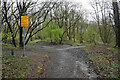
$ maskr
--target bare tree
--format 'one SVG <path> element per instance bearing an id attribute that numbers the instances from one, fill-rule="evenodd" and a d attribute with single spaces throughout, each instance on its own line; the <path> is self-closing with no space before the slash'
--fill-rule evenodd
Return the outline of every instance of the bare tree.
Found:
<path id="1" fill-rule="evenodd" d="M 115 27 L 116 39 L 116 46 L 119 47 L 120 47 L 120 20 L 119 9 L 117 1 L 115 3 L 113 0 L 112 6 L 113 4 L 113 9 L 114 17 Z"/>
<path id="2" fill-rule="evenodd" d="M 62 35 L 60 35 L 60 42 L 59 43 L 61 44 L 63 40 L 64 35 L 66 38 L 66 40 L 68 36 L 69 40 L 73 39 L 72 38 L 72 34 L 75 40 L 75 36 L 76 28 L 77 24 L 80 19 L 81 15 L 78 13 L 77 12 L 76 8 L 75 10 L 76 6 L 74 3 L 74 7 L 72 3 L 71 4 L 68 2 L 61 2 L 57 5 L 61 5 L 60 6 L 54 9 L 53 12 L 54 13 L 53 16 L 54 19 L 58 26 L 58 27 L 63 29 Z"/>
<path id="3" fill-rule="evenodd" d="M 99 32 L 101 39 L 103 42 L 103 43 L 108 44 L 110 42 L 111 38 L 112 31 L 110 31 L 114 29 L 112 29 L 112 25 L 110 25 L 114 23 L 112 21 L 113 17 L 111 15 L 113 14 L 111 10 L 113 9 L 111 9 L 112 7 L 111 2 L 107 1 L 95 0 L 93 1 L 94 2 L 90 1 L 91 5 L 94 10 L 94 13 L 95 17 L 94 18 L 98 26 Z"/>
<path id="4" fill-rule="evenodd" d="M 21 26 L 20 17 L 24 15 L 28 15 L 29 17 L 30 23 L 29 21 L 29 26 L 26 31 L 27 31 L 25 38 L 25 42 L 26 40 L 25 44 L 27 44 L 31 37 L 37 33 L 45 28 L 50 22 L 51 20 L 52 22 L 52 16 L 51 18 L 48 16 L 51 10 L 54 6 L 57 3 L 55 2 L 41 2 L 43 3 L 34 2 L 27 0 L 23 0 L 19 2 L 17 1 L 15 2 L 11 1 L 13 2 L 5 2 L 3 1 L 2 12 L 3 17 L 2 21 L 4 25 L 6 23 L 8 27 L 8 28 L 12 34 L 12 42 L 15 47 L 16 47 L 16 44 L 15 39 L 18 32 L 19 30 L 19 38 L 20 36 L 19 41 L 20 42 L 19 45 L 21 47 L 23 47 L 23 43 L 22 39 L 23 41 L 22 33 L 23 31 Z M 49 18 L 49 20 L 47 24 L 40 29 L 38 31 L 37 27 L 42 24 L 44 23 L 47 18 Z M 40 6 L 37 4 L 41 4 Z M 37 9 L 35 12 L 36 7 Z M 37 32 L 36 30 L 37 28 Z"/>

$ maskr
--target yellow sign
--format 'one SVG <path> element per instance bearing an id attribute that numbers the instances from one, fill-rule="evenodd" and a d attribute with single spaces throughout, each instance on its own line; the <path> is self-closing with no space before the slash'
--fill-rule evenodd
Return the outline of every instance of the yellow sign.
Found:
<path id="1" fill-rule="evenodd" d="M 29 25 L 29 17 L 27 16 L 21 16 L 21 27 L 28 27 Z"/>

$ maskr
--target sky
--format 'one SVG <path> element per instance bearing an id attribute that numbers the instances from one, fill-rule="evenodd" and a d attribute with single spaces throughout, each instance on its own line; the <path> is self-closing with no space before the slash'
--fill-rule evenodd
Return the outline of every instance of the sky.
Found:
<path id="1" fill-rule="evenodd" d="M 89 10 L 89 11 L 93 9 L 92 8 L 90 4 L 89 5 L 89 0 L 68 0 L 69 1 L 73 2 L 80 3 L 82 4 L 83 8 Z M 67 0 L 66 0 L 66 1 L 67 1 Z"/>
<path id="2" fill-rule="evenodd" d="M 68 1 L 74 2 L 79 4 L 79 3 L 82 4 L 82 8 L 85 9 L 87 13 L 89 14 L 88 16 L 88 20 L 93 20 L 93 18 L 91 16 L 90 13 L 91 11 L 93 11 L 93 8 L 91 7 L 90 2 L 89 0 L 68 0 Z M 66 0 L 67 1 L 67 0 Z"/>

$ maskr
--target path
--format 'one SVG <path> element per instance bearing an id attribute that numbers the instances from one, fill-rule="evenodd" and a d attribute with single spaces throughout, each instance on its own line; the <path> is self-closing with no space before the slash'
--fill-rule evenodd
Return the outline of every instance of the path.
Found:
<path id="1" fill-rule="evenodd" d="M 39 47 L 42 49 L 39 49 L 39 53 L 41 51 L 49 52 L 51 56 L 51 58 L 48 62 L 48 65 L 46 78 L 89 78 L 89 79 L 93 78 L 97 78 L 98 76 L 94 71 L 94 69 L 92 65 L 90 64 L 88 59 L 87 58 L 87 54 L 84 52 L 83 47 L 86 47 L 84 46 L 66 46 L 68 47 L 62 46 L 63 47 L 57 46 L 41 46 L 38 44 L 33 46 Z"/>

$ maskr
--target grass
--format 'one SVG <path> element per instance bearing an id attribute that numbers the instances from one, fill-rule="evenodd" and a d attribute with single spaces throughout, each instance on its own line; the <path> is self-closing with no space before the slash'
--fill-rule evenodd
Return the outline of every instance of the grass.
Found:
<path id="1" fill-rule="evenodd" d="M 2 49 L 14 49 L 12 50 L 17 49 L 19 50 L 20 49 L 22 49 L 22 48 L 18 46 L 16 47 L 15 47 L 11 44 L 6 44 L 2 43 Z M 26 45 L 25 48 L 26 49 L 38 49 L 38 47 Z M 34 41 L 34 45 L 36 42 L 38 41 Z"/>
<path id="2" fill-rule="evenodd" d="M 77 42 L 79 41 L 74 42 L 74 41 L 67 40 L 62 42 L 65 44 L 58 44 L 55 46 L 81 46 L 85 44 L 81 43 Z M 41 41 L 42 40 L 35 40 L 28 42 L 31 44 L 35 44 Z M 45 41 L 47 42 L 49 41 Z M 51 46 L 50 44 L 49 46 Z M 49 44 L 50 43 L 48 43 L 48 44 Z"/>
<path id="3" fill-rule="evenodd" d="M 2 49 L 6 49 L 7 48 L 11 49 L 15 49 L 19 47 L 15 47 L 11 44 L 8 44 L 2 43 Z"/>
<path id="4" fill-rule="evenodd" d="M 30 44 L 40 42 L 42 40 L 39 39 L 37 40 L 29 41 Z"/>
<path id="5" fill-rule="evenodd" d="M 26 48 L 24 49 L 39 49 L 39 47 L 34 46 L 30 46 L 28 45 L 24 47 Z"/>
<path id="6" fill-rule="evenodd" d="M 64 39 L 63 44 L 58 44 L 55 46 L 77 46 L 88 45 L 89 43 L 88 44 L 84 43 L 81 43 L 78 41 L 75 42 L 70 40 L 65 40 Z M 29 41 L 30 44 L 36 44 L 41 41 L 46 42 L 46 44 L 49 44 L 50 42 L 46 40 L 42 40 L 38 39 L 37 40 Z M 50 44 L 49 46 L 51 46 Z"/>
<path id="7" fill-rule="evenodd" d="M 104 78 L 118 78 L 119 76 L 119 71 L 118 70 L 120 66 L 118 59 L 115 57 L 118 55 L 115 55 L 115 51 L 113 54 L 110 50 L 114 50 L 112 47 L 112 49 L 107 47 L 101 46 L 103 47 L 94 46 L 92 45 L 86 48 L 85 49 L 89 56 L 88 57 L 91 61 L 92 64 L 96 66 L 95 67 L 97 71 L 98 73 L 99 71 L 99 75 Z"/>
<path id="8" fill-rule="evenodd" d="M 77 41 L 76 42 L 68 40 L 62 42 L 64 42 L 64 46 L 65 45 L 71 46 L 69 45 L 74 46 L 81 46 L 85 43 L 81 43 Z"/>
<path id="9" fill-rule="evenodd" d="M 24 78 L 25 76 L 28 72 L 29 71 L 31 70 L 32 61 L 33 60 L 28 57 L 27 56 L 23 57 L 16 57 L 14 54 L 13 56 L 11 55 L 3 54 L 2 57 L 2 77 L 5 78 Z"/>
<path id="10" fill-rule="evenodd" d="M 66 47 L 71 45 L 63 44 L 59 44 L 55 46 L 66 46 Z"/>

